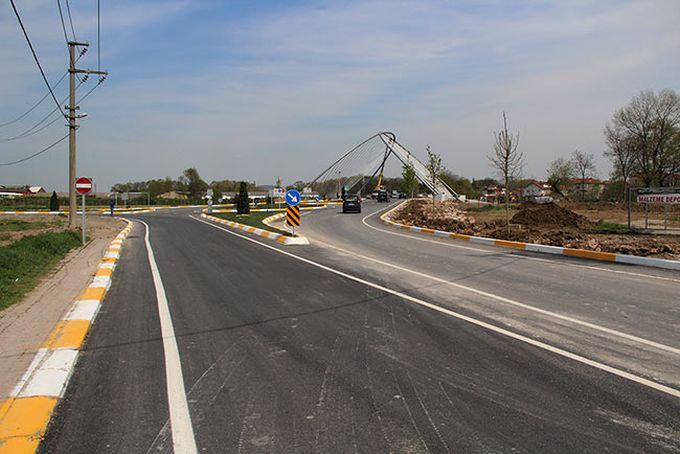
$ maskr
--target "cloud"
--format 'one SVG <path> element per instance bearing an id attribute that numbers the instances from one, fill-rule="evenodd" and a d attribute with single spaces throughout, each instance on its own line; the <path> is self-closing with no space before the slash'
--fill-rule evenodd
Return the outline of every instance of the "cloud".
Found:
<path id="1" fill-rule="evenodd" d="M 288 181 L 312 177 L 341 152 L 378 130 L 393 129 L 407 147 L 421 153 L 427 142 L 444 155 L 448 167 L 457 173 L 478 177 L 490 174 L 486 159 L 502 109 L 508 112 L 512 127 L 521 132 L 521 145 L 529 162 L 527 173 L 541 178 L 548 161 L 577 147 L 600 156 L 603 146 L 601 130 L 612 111 L 642 88 L 677 88 L 680 65 L 675 57 L 680 52 L 679 12 L 674 1 L 636 2 L 585 1 L 571 2 L 527 0 L 523 2 L 487 1 L 450 3 L 430 1 L 335 3 L 306 2 L 283 6 L 225 6 L 220 2 L 133 2 L 111 5 L 106 17 L 105 55 L 112 77 L 83 106 L 90 114 L 79 133 L 83 151 L 82 170 L 101 177 L 100 187 L 124 180 L 177 175 L 185 167 L 195 164 L 207 179 L 238 178 L 268 182 L 279 176 Z M 27 84 L 16 81 L 36 71 L 21 56 L 23 42 L 14 39 L 0 53 L 13 63 L 8 82 L 0 81 L 0 95 L 8 95 L 12 108 L 21 105 L 11 83 L 18 83 L 24 98 Z M 45 159 L 8 173 L 0 168 L 0 178 L 49 179 Z M 79 18 L 84 34 L 92 34 L 92 15 L 81 9 Z M 599 159 L 601 177 L 607 175 L 607 163 Z M 64 175 L 57 173 L 50 184 L 59 184 Z M 61 30 L 52 23 L 53 41 Z M 20 157 L 29 146 L 11 151 Z M 56 42 L 54 54 L 64 53 Z"/>

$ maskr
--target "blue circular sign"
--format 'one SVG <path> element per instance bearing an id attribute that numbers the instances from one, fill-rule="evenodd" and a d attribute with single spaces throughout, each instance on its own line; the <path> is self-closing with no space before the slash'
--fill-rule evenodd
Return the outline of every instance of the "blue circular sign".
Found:
<path id="1" fill-rule="evenodd" d="M 296 190 L 295 189 L 291 189 L 286 192 L 285 196 L 286 204 L 289 206 L 297 206 L 301 201 L 301 197 L 300 193 Z"/>

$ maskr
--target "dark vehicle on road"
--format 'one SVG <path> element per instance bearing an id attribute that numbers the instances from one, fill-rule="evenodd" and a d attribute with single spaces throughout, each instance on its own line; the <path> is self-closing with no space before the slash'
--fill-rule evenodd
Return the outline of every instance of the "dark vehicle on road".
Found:
<path id="1" fill-rule="evenodd" d="M 377 198 L 377 202 L 389 202 L 389 195 L 387 191 L 381 189 L 378 193 Z"/>
<path id="2" fill-rule="evenodd" d="M 343 198 L 342 212 L 345 213 L 352 212 L 361 213 L 361 198 L 357 195 L 348 194 Z"/>

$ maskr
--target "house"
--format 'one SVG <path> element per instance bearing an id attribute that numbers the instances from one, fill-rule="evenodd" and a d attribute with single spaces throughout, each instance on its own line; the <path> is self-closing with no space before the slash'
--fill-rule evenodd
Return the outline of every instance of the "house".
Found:
<path id="1" fill-rule="evenodd" d="M 163 193 L 157 196 L 157 198 L 167 200 L 185 200 L 189 199 L 187 193 L 180 191 L 168 191 L 170 192 Z"/>
<path id="2" fill-rule="evenodd" d="M 523 188 L 521 188 L 520 193 L 522 200 L 534 200 L 538 198 L 545 197 L 549 196 L 551 192 L 551 187 L 546 183 L 534 180 L 532 181 Z"/>
<path id="3" fill-rule="evenodd" d="M 0 197 L 7 197 L 12 198 L 46 194 L 46 190 L 41 186 L 17 185 L 0 185 Z"/>
<path id="4" fill-rule="evenodd" d="M 570 194 L 577 195 L 584 199 L 598 199 L 604 188 L 603 182 L 593 178 L 587 178 L 583 179 L 579 178 L 570 178 L 566 188 Z"/>

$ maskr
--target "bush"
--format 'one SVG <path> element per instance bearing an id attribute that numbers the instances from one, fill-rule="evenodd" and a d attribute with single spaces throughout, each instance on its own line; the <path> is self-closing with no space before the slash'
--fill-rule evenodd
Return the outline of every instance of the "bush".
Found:
<path id="1" fill-rule="evenodd" d="M 49 203 L 49 207 L 50 211 L 58 211 L 59 209 L 59 199 L 56 193 L 56 191 L 53 191 L 52 195 L 51 195 Z"/>
<path id="2" fill-rule="evenodd" d="M 237 204 L 237 214 L 250 214 L 250 207 L 248 191 L 247 184 L 246 182 L 241 182 L 240 184 L 238 197 Z"/>

